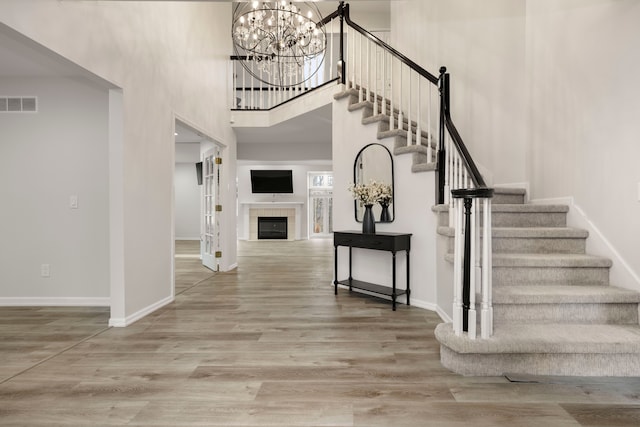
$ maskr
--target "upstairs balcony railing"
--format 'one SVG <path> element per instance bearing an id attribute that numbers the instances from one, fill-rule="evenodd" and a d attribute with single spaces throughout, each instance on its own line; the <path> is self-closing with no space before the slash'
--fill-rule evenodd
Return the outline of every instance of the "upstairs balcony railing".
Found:
<path id="1" fill-rule="evenodd" d="M 299 96 L 336 81 L 347 90 L 357 94 L 359 102 L 370 104 L 374 116 L 384 123 L 385 134 L 396 137 L 396 148 L 409 147 L 422 156 L 426 165 L 436 169 L 436 204 L 449 205 L 449 225 L 455 229 L 454 250 L 453 326 L 456 334 L 467 333 L 470 338 L 477 338 L 477 304 L 479 296 L 481 338 L 489 338 L 493 331 L 491 236 L 491 201 L 493 190 L 488 188 L 451 117 L 450 92 L 450 76 L 445 67 L 441 67 L 437 76 L 429 72 L 378 37 L 352 21 L 349 15 L 349 5 L 341 2 L 337 10 L 317 23 L 326 26 L 328 35 L 326 63 L 317 76 L 298 86 L 284 88 L 268 87 L 244 74 L 235 63 L 233 87 L 236 110 L 270 109 Z"/>

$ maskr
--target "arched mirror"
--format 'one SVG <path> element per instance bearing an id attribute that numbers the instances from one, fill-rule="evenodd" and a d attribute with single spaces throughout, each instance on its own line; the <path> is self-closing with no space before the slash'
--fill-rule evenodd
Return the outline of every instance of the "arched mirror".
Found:
<path id="1" fill-rule="evenodd" d="M 383 145 L 376 143 L 372 143 L 361 149 L 356 157 L 354 165 L 354 185 L 368 185 L 372 182 L 388 187 L 390 195 L 389 199 L 376 203 L 373 207 L 373 211 L 376 222 L 391 222 L 395 219 L 394 200 L 395 195 L 394 188 L 394 178 L 393 159 L 389 150 Z M 356 222 L 362 222 L 364 214 L 365 208 L 360 201 L 354 200 Z"/>

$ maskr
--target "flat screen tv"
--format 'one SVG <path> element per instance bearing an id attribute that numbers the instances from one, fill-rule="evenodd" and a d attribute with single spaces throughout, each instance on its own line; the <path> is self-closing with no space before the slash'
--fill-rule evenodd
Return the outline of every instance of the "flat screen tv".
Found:
<path id="1" fill-rule="evenodd" d="M 252 193 L 293 193 L 293 187 L 292 170 L 251 170 L 251 181 Z"/>

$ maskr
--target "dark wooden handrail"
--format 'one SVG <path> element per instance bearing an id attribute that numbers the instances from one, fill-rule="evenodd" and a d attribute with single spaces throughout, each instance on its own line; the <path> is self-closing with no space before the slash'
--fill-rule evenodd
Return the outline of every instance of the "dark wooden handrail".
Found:
<path id="1" fill-rule="evenodd" d="M 349 4 L 342 4 L 342 1 L 339 10 L 342 5 L 344 12 L 344 19 L 347 24 L 361 34 L 369 39 L 373 42 L 389 52 L 420 75 L 426 78 L 432 83 L 436 85 L 438 84 L 438 78 L 420 66 L 400 52 L 389 45 L 351 20 L 349 14 Z"/>

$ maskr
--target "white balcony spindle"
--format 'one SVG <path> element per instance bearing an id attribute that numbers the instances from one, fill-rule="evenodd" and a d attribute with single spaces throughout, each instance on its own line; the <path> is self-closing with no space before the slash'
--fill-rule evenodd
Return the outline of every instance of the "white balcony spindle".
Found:
<path id="1" fill-rule="evenodd" d="M 246 71 L 243 66 L 242 79 L 242 91 L 241 102 L 242 108 L 246 109 L 247 104 L 246 103 L 247 96 L 246 95 Z"/>
<path id="2" fill-rule="evenodd" d="M 328 80 L 329 80 L 333 79 L 334 75 L 334 64 L 333 60 L 334 48 L 334 35 L 333 31 L 334 29 L 333 25 L 335 20 L 331 20 L 330 23 L 330 44 L 329 63 L 329 67 Z"/>

